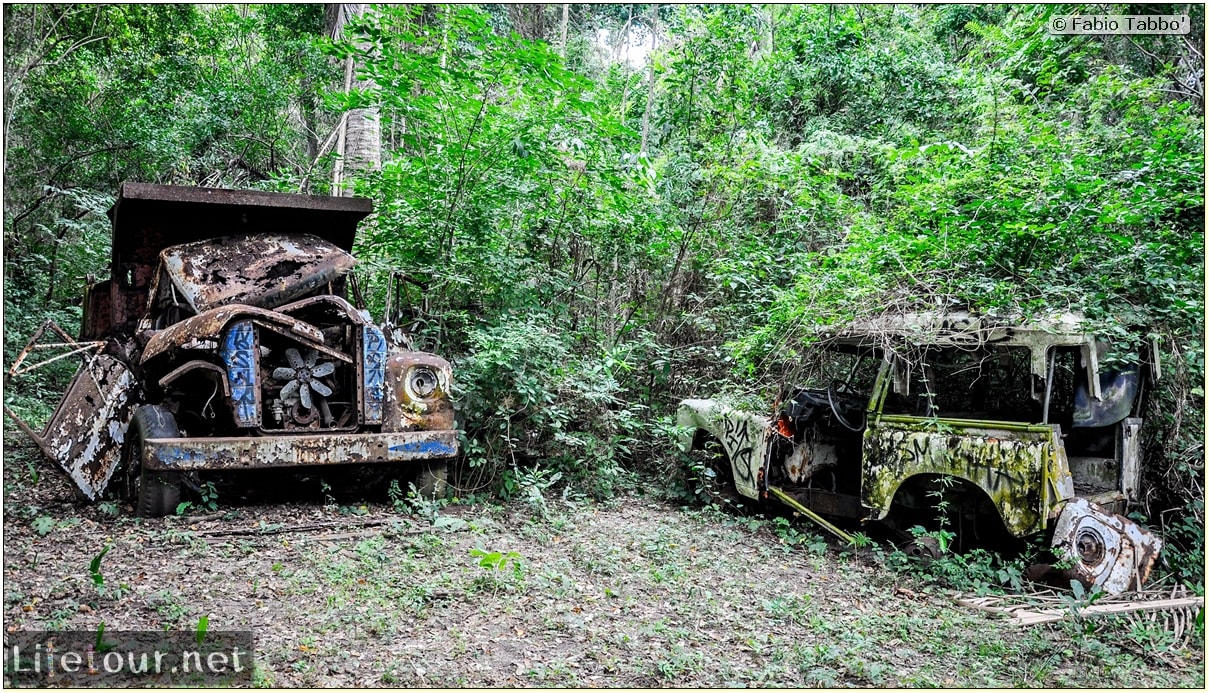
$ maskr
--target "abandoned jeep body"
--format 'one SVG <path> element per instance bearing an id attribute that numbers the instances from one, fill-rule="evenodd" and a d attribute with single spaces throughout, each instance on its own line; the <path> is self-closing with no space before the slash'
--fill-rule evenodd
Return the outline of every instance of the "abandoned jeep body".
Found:
<path id="1" fill-rule="evenodd" d="M 1080 318 L 1067 314 L 1042 323 L 1016 324 L 961 314 L 915 314 L 861 322 L 822 337 L 812 352 L 813 372 L 825 375 L 816 387 L 799 387 L 787 392 L 771 417 L 740 411 L 713 400 L 684 400 L 677 415 L 686 451 L 716 440 L 722 454 L 703 475 L 749 499 L 778 498 L 831 527 L 824 516 L 882 522 L 905 538 L 913 526 L 948 528 L 966 547 L 1053 531 L 1055 550 L 1074 563 L 1073 577 L 1118 592 L 1142 585 L 1160 549 L 1161 540 L 1118 515 L 1139 496 L 1141 410 L 1146 381 L 1157 376 L 1158 364 L 1151 353 L 1129 364 L 1105 364 L 1107 344 L 1084 332 Z"/>
<path id="2" fill-rule="evenodd" d="M 446 463 L 458 450 L 449 390 L 453 373 L 443 358 L 394 346 L 364 312 L 345 299 L 357 223 L 372 211 L 370 200 L 125 183 L 109 213 L 113 228 L 110 278 L 87 287 L 80 344 L 95 344 L 46 428 L 41 434 L 18 422 L 71 477 L 84 497 L 95 500 L 116 480 L 129 493 L 141 515 L 161 515 L 175 510 L 182 482 L 189 483 L 197 470 L 402 462 L 414 462 L 423 491 L 442 492 Z"/>

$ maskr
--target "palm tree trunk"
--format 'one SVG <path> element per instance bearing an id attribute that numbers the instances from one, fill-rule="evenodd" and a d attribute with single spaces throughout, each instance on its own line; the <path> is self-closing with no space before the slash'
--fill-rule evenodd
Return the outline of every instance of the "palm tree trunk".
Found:
<path id="1" fill-rule="evenodd" d="M 659 6 L 656 2 L 652 6 L 651 39 L 651 48 L 648 57 L 649 66 L 647 103 L 643 115 L 641 137 L 640 153 L 646 155 L 649 138 L 650 114 L 653 104 L 655 84 L 654 65 L 654 52 L 658 27 L 658 14 Z"/>
<path id="2" fill-rule="evenodd" d="M 378 109 L 374 107 L 350 109 L 339 134 L 337 145 L 337 159 L 333 174 L 333 193 L 345 196 L 353 196 L 354 190 L 347 180 L 357 175 L 378 169 L 381 165 L 381 129 Z M 329 8 L 329 26 L 333 39 L 342 37 L 348 20 L 362 15 L 366 8 L 366 4 L 339 4 Z M 344 88 L 346 93 L 354 89 L 369 89 L 374 86 L 370 80 L 356 78 L 355 59 L 350 56 L 346 58 Z"/>

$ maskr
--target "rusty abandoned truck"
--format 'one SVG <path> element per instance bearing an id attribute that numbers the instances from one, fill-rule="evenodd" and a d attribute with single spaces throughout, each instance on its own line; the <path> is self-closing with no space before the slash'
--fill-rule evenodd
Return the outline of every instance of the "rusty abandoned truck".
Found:
<path id="1" fill-rule="evenodd" d="M 70 354 L 82 356 L 82 364 L 43 431 L 35 431 L 6 406 L 5 411 L 69 477 L 85 499 L 96 500 L 112 486 L 131 501 L 140 516 L 159 516 L 176 511 L 182 484 L 197 486 L 197 471 L 383 463 L 411 464 L 422 494 L 443 494 L 447 462 L 459 452 L 450 393 L 452 371 L 446 359 L 405 349 L 347 298 L 354 258 L 350 255 L 358 223 L 373 211 L 368 199 L 125 183 L 109 212 L 113 228 L 110 278 L 87 285 L 79 340 L 48 321 L 8 370 L 9 377 Z M 26 358 L 48 347 L 64 353 L 23 368 Z M 58 343 L 40 343 L 46 335 L 58 335 Z"/>
<path id="2" fill-rule="evenodd" d="M 860 321 L 834 333 L 823 333 L 808 355 L 819 382 L 787 391 L 771 417 L 742 411 L 715 400 L 684 399 L 677 414 L 684 451 L 711 450 L 698 472 L 708 489 L 757 501 L 771 498 L 784 502 L 843 539 L 851 538 L 827 517 L 879 522 L 899 534 L 917 554 L 936 554 L 940 528 L 969 547 L 1053 532 L 1053 550 L 1069 576 L 1112 593 L 1141 588 L 1161 548 L 1161 539 L 1121 515 L 1138 494 L 1141 472 L 1139 435 L 1145 390 L 1159 374 L 1156 347 L 1129 363 L 1107 362 L 1107 343 L 1085 332 L 1079 316 L 1064 315 L 1030 325 L 956 313 L 906 315 Z M 922 541 L 913 527 L 933 528 Z"/>

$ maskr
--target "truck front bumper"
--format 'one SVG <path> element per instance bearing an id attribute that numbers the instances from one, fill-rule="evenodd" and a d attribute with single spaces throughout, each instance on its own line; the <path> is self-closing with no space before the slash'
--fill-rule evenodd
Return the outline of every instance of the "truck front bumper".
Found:
<path id="1" fill-rule="evenodd" d="M 176 471 L 315 466 L 337 464 L 364 464 L 446 459 L 456 456 L 458 449 L 456 430 L 439 431 L 239 437 L 192 438 L 157 438 L 144 441 L 143 458 L 145 468 L 151 470 Z"/>

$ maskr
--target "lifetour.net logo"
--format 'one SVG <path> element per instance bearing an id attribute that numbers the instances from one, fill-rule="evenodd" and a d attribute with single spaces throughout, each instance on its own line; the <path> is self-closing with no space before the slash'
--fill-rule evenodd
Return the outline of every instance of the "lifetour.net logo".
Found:
<path id="1" fill-rule="evenodd" d="M 158 631 L 20 631 L 4 634 L 3 659 L 3 682 L 5 687 L 58 687 L 237 686 L 250 684 L 253 663 L 254 639 L 251 631 L 172 632 Z"/>

